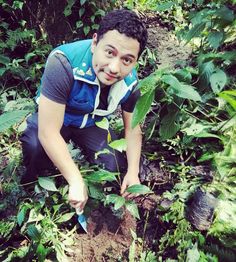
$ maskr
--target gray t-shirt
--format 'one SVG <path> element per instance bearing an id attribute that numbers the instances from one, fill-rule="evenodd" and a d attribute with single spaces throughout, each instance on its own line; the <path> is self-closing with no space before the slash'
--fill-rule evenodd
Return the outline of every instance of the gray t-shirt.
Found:
<path id="1" fill-rule="evenodd" d="M 69 97 L 70 92 L 74 82 L 73 73 L 72 67 L 69 62 L 65 56 L 61 54 L 56 53 L 49 57 L 45 68 L 41 83 L 41 93 L 48 98 L 53 101 L 62 104 L 66 104 Z M 140 91 L 138 90 L 133 92 L 125 102 L 121 105 L 123 110 L 129 112 L 133 112 L 136 102 L 140 95 Z M 108 105 L 107 100 L 109 92 L 109 87 L 105 87 L 107 88 L 102 88 L 100 96 L 100 102 L 98 108 L 101 109 L 106 109 Z"/>

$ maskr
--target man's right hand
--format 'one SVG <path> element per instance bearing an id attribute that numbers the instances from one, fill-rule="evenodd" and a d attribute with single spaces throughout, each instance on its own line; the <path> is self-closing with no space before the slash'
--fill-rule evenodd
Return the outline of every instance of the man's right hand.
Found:
<path id="1" fill-rule="evenodd" d="M 71 206 L 80 212 L 82 212 L 88 199 L 87 187 L 84 182 L 85 181 L 80 181 L 82 182 L 77 182 L 69 185 L 69 190 L 68 199 Z"/>

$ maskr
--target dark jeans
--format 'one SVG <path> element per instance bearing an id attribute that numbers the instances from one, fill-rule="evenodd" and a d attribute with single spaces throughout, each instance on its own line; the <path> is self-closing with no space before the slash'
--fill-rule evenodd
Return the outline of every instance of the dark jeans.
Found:
<path id="1" fill-rule="evenodd" d="M 96 126 L 81 129 L 74 127 L 68 126 L 70 127 L 63 126 L 61 129 L 61 134 L 65 141 L 68 142 L 72 140 L 76 146 L 80 147 L 83 151 L 88 161 L 92 164 L 96 164 L 100 165 L 107 170 L 113 172 L 118 172 L 116 171 L 125 172 L 127 169 L 127 162 L 125 154 L 119 152 L 109 147 L 107 141 L 107 130 L 102 129 Z M 27 119 L 27 127 L 20 139 L 22 143 L 23 157 L 23 161 L 26 168 L 26 173 L 22 179 L 22 183 L 33 181 L 47 169 L 51 169 L 55 167 L 52 162 L 47 155 L 42 147 L 38 138 L 38 115 L 39 114 L 35 113 Z M 106 148 L 112 153 L 110 154 L 100 154 L 96 160 L 94 154 Z M 111 129 L 110 131 L 112 140 L 119 139 Z"/>

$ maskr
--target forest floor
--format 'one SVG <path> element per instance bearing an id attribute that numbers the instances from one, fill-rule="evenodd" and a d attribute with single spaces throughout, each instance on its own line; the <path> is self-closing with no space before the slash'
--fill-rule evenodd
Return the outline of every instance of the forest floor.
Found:
<path id="1" fill-rule="evenodd" d="M 69 261 L 82 261 L 86 262 L 107 261 L 128 261 L 129 249 L 133 240 L 130 229 L 137 232 L 138 236 L 142 238 L 143 242 L 140 247 L 142 249 L 146 247 L 155 249 L 154 241 L 163 234 L 165 230 L 165 226 L 160 224 L 160 221 L 154 211 L 156 206 L 160 203 L 164 207 L 170 204 L 160 198 L 160 193 L 172 186 L 169 174 L 161 170 L 157 161 L 148 161 L 148 163 L 144 163 L 144 174 L 141 174 L 141 179 L 143 183 L 156 186 L 153 195 L 142 197 L 137 197 L 135 201 L 138 205 L 141 219 L 137 221 L 127 212 L 120 218 L 113 213 L 112 210 L 101 205 L 95 209 L 89 214 L 87 219 L 88 225 L 88 231 L 87 235 L 81 228 L 76 232 L 75 243 L 72 248 L 73 252 L 69 254 Z M 173 33 L 160 26 L 152 19 L 148 29 L 149 37 L 147 47 L 156 54 L 158 68 L 175 68 L 186 61 L 191 55 L 191 48 L 179 42 Z M 150 73 L 145 70 L 145 74 Z"/>

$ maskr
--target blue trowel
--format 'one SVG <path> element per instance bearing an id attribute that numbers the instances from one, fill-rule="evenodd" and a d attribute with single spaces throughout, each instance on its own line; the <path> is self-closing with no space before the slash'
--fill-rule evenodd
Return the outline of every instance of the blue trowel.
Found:
<path id="1" fill-rule="evenodd" d="M 76 210 L 76 212 L 78 216 L 78 221 L 79 223 L 82 227 L 86 233 L 88 233 L 87 228 L 87 223 L 86 218 L 83 213 L 83 211 L 80 211 Z"/>

